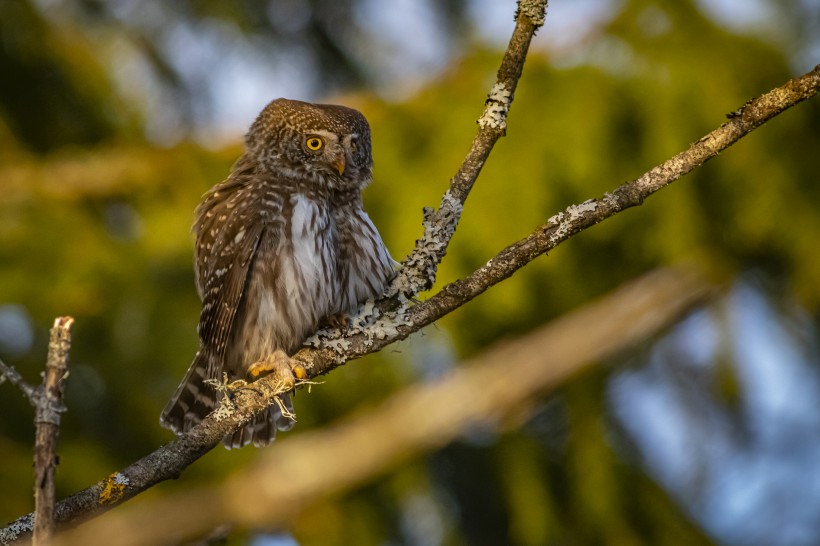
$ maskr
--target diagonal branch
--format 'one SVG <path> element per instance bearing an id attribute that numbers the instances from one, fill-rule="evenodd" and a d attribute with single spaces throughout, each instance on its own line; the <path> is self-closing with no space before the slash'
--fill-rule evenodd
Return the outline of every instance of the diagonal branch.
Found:
<path id="1" fill-rule="evenodd" d="M 338 495 L 400 465 L 415 456 L 448 444 L 469 427 L 495 426 L 567 378 L 665 330 L 692 309 L 715 296 L 718 292 L 695 272 L 682 268 L 656 270 L 518 339 L 496 345 L 436 381 L 409 386 L 362 416 L 341 419 L 324 429 L 305 433 L 261 454 L 257 463 L 231 476 L 220 485 L 202 486 L 149 502 L 139 503 L 58 536 L 56 544 L 93 544 L 102 540 L 109 546 L 135 546 L 141 544 L 180 543 L 209 531 L 218 521 L 249 528 L 273 530 L 284 526 L 288 521 L 327 495 Z M 373 430 L 391 434 L 373 434 Z"/>
<path id="2" fill-rule="evenodd" d="M 318 349 L 303 349 L 297 356 L 308 363 L 310 378 L 327 373 L 348 360 L 377 351 L 435 321 L 479 295 L 492 286 L 508 278 L 519 269 L 576 234 L 626 209 L 642 204 L 645 199 L 706 162 L 767 121 L 795 105 L 812 97 L 820 91 L 820 64 L 811 71 L 749 101 L 738 110 L 728 115 L 729 121 L 701 138 L 687 149 L 645 173 L 640 177 L 617 188 L 601 197 L 570 206 L 552 217 L 528 236 L 507 247 L 466 278 L 450 283 L 430 298 L 413 306 L 395 322 L 392 331 L 387 320 L 377 328 L 371 328 L 342 338 L 344 343 L 330 344 Z"/>

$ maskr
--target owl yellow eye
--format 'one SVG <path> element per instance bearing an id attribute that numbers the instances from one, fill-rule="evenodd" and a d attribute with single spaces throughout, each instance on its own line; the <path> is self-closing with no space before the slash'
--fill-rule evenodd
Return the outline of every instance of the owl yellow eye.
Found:
<path id="1" fill-rule="evenodd" d="M 352 153 L 356 153 L 357 149 L 357 144 L 356 140 L 351 140 L 350 145 L 351 151 Z"/>
<path id="2" fill-rule="evenodd" d="M 322 138 L 317 136 L 308 136 L 306 142 L 306 146 L 309 150 L 314 151 L 318 151 L 324 146 L 324 142 Z"/>

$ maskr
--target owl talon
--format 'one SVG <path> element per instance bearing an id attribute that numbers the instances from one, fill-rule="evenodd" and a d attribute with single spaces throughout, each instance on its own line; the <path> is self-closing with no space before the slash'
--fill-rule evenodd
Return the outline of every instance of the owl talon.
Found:
<path id="1" fill-rule="evenodd" d="M 342 333 L 346 333 L 349 329 L 350 323 L 351 318 L 349 314 L 345 313 L 338 313 L 340 314 L 331 315 L 325 318 L 325 322 L 329 327 L 339 329 Z"/>
<path id="2" fill-rule="evenodd" d="M 292 360 L 296 363 L 292 367 L 292 372 L 295 377 L 298 381 L 306 381 L 308 377 L 306 368 L 302 364 L 297 362 L 298 361 Z"/>

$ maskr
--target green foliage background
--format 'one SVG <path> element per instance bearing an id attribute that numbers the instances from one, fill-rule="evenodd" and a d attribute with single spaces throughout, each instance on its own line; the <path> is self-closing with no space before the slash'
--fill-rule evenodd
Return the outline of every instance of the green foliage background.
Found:
<path id="1" fill-rule="evenodd" d="M 36 334 L 29 350 L 0 355 L 33 382 L 44 362 L 48 327 L 56 315 L 76 317 L 67 405 L 60 441 L 59 496 L 67 495 L 144 455 L 171 437 L 158 423 L 158 414 L 195 353 L 199 306 L 192 275 L 191 213 L 203 191 L 222 179 L 241 150 L 239 143 L 214 151 L 187 140 L 161 148 L 143 138 L 140 110 L 117 92 L 89 36 L 70 24 L 45 18 L 32 3 L 0 2 L 0 74 L 0 304 L 23 308 Z M 788 43 L 731 33 L 704 16 L 692 2 L 632 0 L 570 56 L 536 48 L 529 58 L 508 122 L 508 136 L 499 143 L 474 190 L 440 275 L 439 285 L 464 275 L 568 205 L 602 194 L 677 152 L 722 122 L 726 113 L 791 76 Z M 298 434 L 355 410 L 364 411 L 400 387 L 430 374 L 430 354 L 456 359 L 476 353 L 493 341 L 529 330 L 659 265 L 693 261 L 728 279 L 755 270 L 767 279 L 770 297 L 795 302 L 815 320 L 820 302 L 820 227 L 817 153 L 820 148 L 820 102 L 813 100 L 780 117 L 645 204 L 584 233 L 448 317 L 424 335 L 334 372 L 311 395 L 297 395 Z M 415 508 L 430 516 L 410 524 L 423 536 L 425 521 L 443 544 L 711 544 L 711 540 L 684 506 L 648 476 L 611 417 L 605 394 L 611 371 L 598 370 L 571 381 L 522 426 L 471 435 L 344 498 L 328 501 L 295 522 L 291 532 L 301 544 L 415 544 L 407 519 Z M 339 99 L 364 111 L 372 125 L 376 163 L 375 183 L 366 193 L 367 207 L 396 258 L 404 257 L 420 233 L 421 207 L 436 204 L 466 151 L 501 54 L 475 46 L 453 61 L 446 73 L 403 102 L 389 102 L 365 91 Z M 0 386 L 0 520 L 10 520 L 31 509 L 32 411 L 13 388 Z M 147 495 L 157 495 L 204 480 L 215 480 L 255 457 L 254 449 L 213 452 L 186 472 L 178 483 L 160 486 Z M 715 381 L 714 398 L 730 402 L 741 388 L 731 370 Z M 638 366 L 648 348 L 626 358 Z M 662 18 L 662 24 L 647 24 L 647 14 Z"/>

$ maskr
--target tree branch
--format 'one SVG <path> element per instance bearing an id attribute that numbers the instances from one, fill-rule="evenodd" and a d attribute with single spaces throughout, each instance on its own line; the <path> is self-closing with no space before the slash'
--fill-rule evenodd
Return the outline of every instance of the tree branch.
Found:
<path id="1" fill-rule="evenodd" d="M 54 506 L 55 502 L 54 483 L 54 475 L 57 463 L 56 451 L 60 422 L 60 413 L 64 411 L 63 396 L 65 381 L 68 375 L 68 360 L 71 341 L 70 329 L 74 321 L 72 317 L 60 317 L 55 320 L 51 330 L 47 360 L 42 387 L 38 391 L 35 421 L 35 454 L 34 458 L 35 474 L 34 496 L 35 500 L 35 522 L 32 541 L 35 546 L 49 544 L 54 532 Z"/>
<path id="2" fill-rule="evenodd" d="M 536 258 L 548 252 L 574 235 L 626 209 L 642 204 L 646 198 L 703 164 L 770 119 L 799 103 L 812 97 L 820 91 L 820 64 L 811 71 L 749 101 L 738 110 L 728 115 L 730 120 L 698 140 L 685 150 L 634 180 L 620 186 L 601 197 L 570 206 L 552 217 L 528 236 L 507 247 L 466 278 L 450 283 L 430 298 L 411 307 L 391 325 L 388 321 L 371 328 L 343 336 L 338 341 L 332 337 L 323 338 L 324 346 L 316 349 L 304 349 L 296 356 L 308 364 L 310 378 L 327 373 L 348 360 L 377 351 L 435 321 L 502 281 Z"/>
<path id="3" fill-rule="evenodd" d="M 258 463 L 235 474 L 220 485 L 201 487 L 118 511 L 58 536 L 56 544 L 91 544 L 103 542 L 110 546 L 134 546 L 140 544 L 179 543 L 210 531 L 217 522 L 259 529 L 277 529 L 321 498 L 342 493 L 416 456 L 447 444 L 474 425 L 496 427 L 500 421 L 587 366 L 594 365 L 664 330 L 695 306 L 717 293 L 701 277 L 686 269 L 672 269 L 653 272 L 517 340 L 496 345 L 437 381 L 410 386 L 363 416 L 344 419 L 321 430 L 303 434 L 262 453 Z M 372 431 L 391 431 L 387 434 L 376 434 Z"/>
<path id="4" fill-rule="evenodd" d="M 35 409 L 35 437 L 34 460 L 35 475 L 34 488 L 35 512 L 17 520 L 15 529 L 21 529 L 33 533 L 33 541 L 34 546 L 50 544 L 54 531 L 54 508 L 55 504 L 54 475 L 57 463 L 56 447 L 59 434 L 60 415 L 65 409 L 63 402 L 64 385 L 68 374 L 68 356 L 71 342 L 70 329 L 74 321 L 72 317 L 60 317 L 55 320 L 51 330 L 47 360 L 42 385 L 35 387 L 26 382 L 15 369 L 0 361 L 0 383 L 5 378 L 21 390 Z M 4 529 L 0 529 L 0 543 L 5 544 L 17 534 L 12 525 Z"/>
<path id="5" fill-rule="evenodd" d="M 438 211 L 428 207 L 424 209 L 424 233 L 421 239 L 417 240 L 415 248 L 402 263 L 402 268 L 387 295 L 394 296 L 402 303 L 431 288 L 435 282 L 437 267 L 443 258 L 456 228 L 465 202 L 496 142 L 506 134 L 506 120 L 523 68 L 529 46 L 537 30 L 543 25 L 546 14 L 547 0 L 519 0 L 515 28 L 501 62 L 495 82 L 486 100 L 482 116 L 477 120 L 478 128 L 470 149 L 443 196 Z M 385 310 L 392 308 L 388 302 L 383 302 L 378 309 Z"/>

